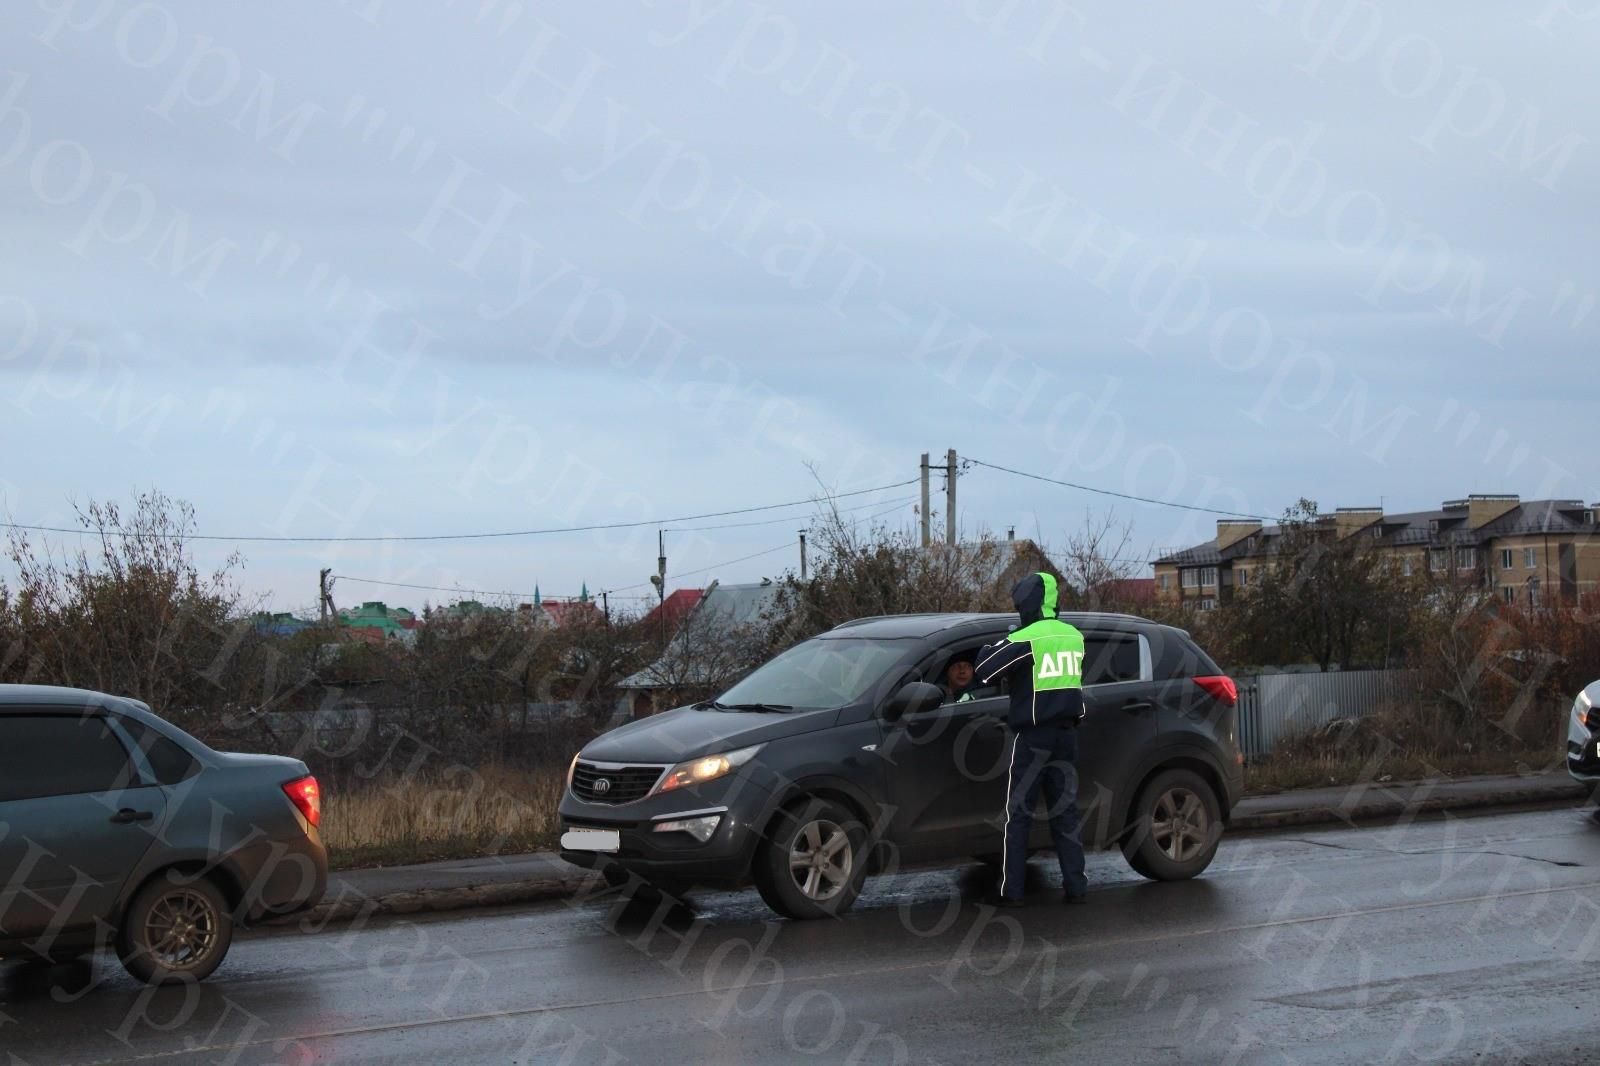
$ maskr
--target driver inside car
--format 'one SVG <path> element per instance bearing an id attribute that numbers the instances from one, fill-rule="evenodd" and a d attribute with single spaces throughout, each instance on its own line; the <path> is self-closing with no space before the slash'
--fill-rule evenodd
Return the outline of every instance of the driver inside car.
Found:
<path id="1" fill-rule="evenodd" d="M 970 702 L 973 698 L 971 691 L 974 673 L 974 665 L 971 657 L 956 657 L 946 667 L 944 679 L 940 686 L 945 692 L 944 704 Z"/>

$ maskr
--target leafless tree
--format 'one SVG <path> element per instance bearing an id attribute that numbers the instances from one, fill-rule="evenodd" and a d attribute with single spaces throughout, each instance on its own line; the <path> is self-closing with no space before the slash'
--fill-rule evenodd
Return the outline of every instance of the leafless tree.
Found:
<path id="1" fill-rule="evenodd" d="M 1071 591 L 1077 608 L 1093 611 L 1131 609 L 1142 605 L 1129 602 L 1120 590 L 1119 584 L 1140 574 L 1147 564 L 1132 560 L 1133 526 L 1131 521 L 1120 520 L 1113 511 L 1097 516 L 1088 513 L 1081 528 L 1068 536 L 1065 551 L 1059 555 L 1063 579 Z"/>
<path id="2" fill-rule="evenodd" d="M 690 612 L 669 644 L 664 654 L 644 670 L 645 676 L 660 694 L 660 700 L 669 705 L 693 702 L 719 694 L 760 663 L 768 655 L 771 639 L 765 621 L 739 622 L 715 609 L 714 601 L 708 600 Z"/>
<path id="3" fill-rule="evenodd" d="M 805 582 L 791 574 L 778 593 L 778 620 L 773 630 L 776 643 L 786 646 L 856 617 L 917 612 L 1010 610 L 1009 587 L 999 587 L 1012 557 L 1009 546 L 984 532 L 955 545 L 935 544 L 925 549 L 909 531 L 849 520 L 829 505 L 811 523 L 811 542 L 815 558 Z"/>

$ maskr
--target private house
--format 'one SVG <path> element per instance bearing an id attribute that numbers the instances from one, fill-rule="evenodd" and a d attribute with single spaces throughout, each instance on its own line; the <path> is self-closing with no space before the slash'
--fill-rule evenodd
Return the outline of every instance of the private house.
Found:
<path id="1" fill-rule="evenodd" d="M 283 637 L 292 636 L 314 626 L 314 622 L 308 621 L 286 612 L 258 612 L 251 617 L 256 632 L 265 635 Z"/>
<path id="2" fill-rule="evenodd" d="M 418 619 L 412 611 L 403 607 L 389 608 L 383 601 L 367 601 L 357 608 L 345 608 L 338 611 L 340 628 L 348 637 L 379 645 L 392 640 L 409 644 L 414 642 Z"/>
<path id="3" fill-rule="evenodd" d="M 684 614 L 665 652 L 652 664 L 622 680 L 618 686 L 622 695 L 621 715 L 638 719 L 678 705 L 690 693 L 730 682 L 756 664 L 743 653 L 757 643 L 753 635 L 760 631 L 776 604 L 779 586 L 769 578 L 757 583 L 725 584 L 713 581 Z"/>
<path id="4" fill-rule="evenodd" d="M 679 589 L 674 591 L 649 611 L 639 622 L 640 632 L 652 635 L 664 631 L 668 637 L 677 632 L 684 620 L 705 595 L 705 589 Z"/>

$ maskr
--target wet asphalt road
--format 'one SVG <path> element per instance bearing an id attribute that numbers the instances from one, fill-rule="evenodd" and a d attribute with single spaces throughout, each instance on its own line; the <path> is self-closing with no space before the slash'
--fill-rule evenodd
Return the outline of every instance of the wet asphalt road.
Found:
<path id="1" fill-rule="evenodd" d="M 520 1062 L 1238 1062 L 1592 1062 L 1600 1057 L 1600 829 L 1579 812 L 1558 810 L 1417 823 L 1411 827 L 1263 835 L 1226 840 L 1212 871 L 1195 883 L 1144 884 L 1113 853 L 1091 856 L 1091 906 L 1070 908 L 1044 901 L 1056 888 L 1049 860 L 1036 860 L 1032 886 L 1041 902 L 1007 913 L 962 904 L 990 887 L 981 866 L 878 878 L 849 919 L 827 923 L 772 922 L 752 892 L 695 898 L 692 913 L 607 897 L 529 909 L 239 940 L 220 972 L 199 989 L 141 990 L 110 961 L 48 970 L 8 964 L 0 975 L 0 1062 L 13 1063 Z"/>

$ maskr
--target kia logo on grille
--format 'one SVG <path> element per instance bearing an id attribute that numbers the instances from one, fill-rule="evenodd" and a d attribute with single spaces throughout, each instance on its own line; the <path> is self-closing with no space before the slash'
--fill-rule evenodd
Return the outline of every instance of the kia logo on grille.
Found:
<path id="1" fill-rule="evenodd" d="M 598 778 L 593 785 L 593 791 L 597 794 L 605 794 L 609 792 L 612 786 L 611 780 L 604 778 Z"/>

